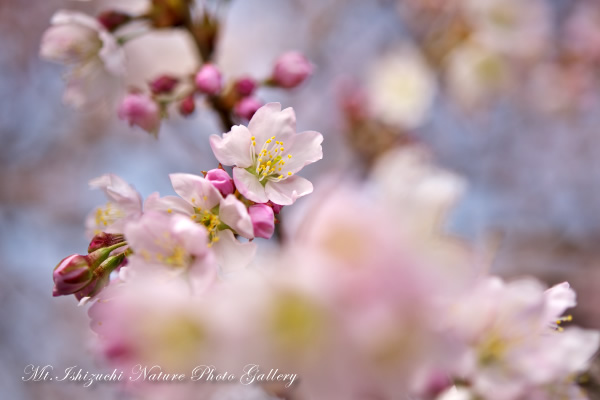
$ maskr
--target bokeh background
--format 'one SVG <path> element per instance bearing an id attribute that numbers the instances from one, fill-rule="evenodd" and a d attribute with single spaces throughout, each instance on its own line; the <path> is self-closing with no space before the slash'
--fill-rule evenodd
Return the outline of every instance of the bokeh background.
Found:
<path id="1" fill-rule="evenodd" d="M 506 87 L 464 108 L 454 86 L 443 78 L 450 45 L 439 38 L 452 32 L 462 41 L 461 18 L 435 1 L 291 0 L 222 1 L 223 30 L 219 42 L 217 62 L 226 76 L 249 74 L 260 78 L 268 75 L 276 56 L 289 49 L 302 50 L 315 65 L 315 74 L 301 88 L 286 92 L 266 88 L 258 94 L 265 101 L 278 101 L 297 110 L 299 130 L 312 129 L 324 133 L 324 160 L 305 169 L 319 192 L 319 179 L 338 174 L 359 175 L 371 156 L 360 152 L 393 131 L 387 122 L 357 129 L 347 90 L 357 97 L 373 78 L 378 60 L 406 43 L 422 51 L 434 74 L 438 90 L 425 122 L 392 134 L 428 145 L 438 163 L 464 177 L 469 185 L 449 217 L 446 229 L 481 247 L 494 243 L 493 272 L 508 277 L 534 275 L 551 284 L 568 280 L 579 294 L 579 305 L 574 314 L 577 324 L 600 329 L 600 143 L 595 61 L 562 75 L 549 75 L 550 66 L 567 70 L 556 49 L 546 49 L 544 55 L 515 61 Z M 52 298 L 51 270 L 61 258 L 87 248 L 83 225 L 86 214 L 104 200 L 101 193 L 88 190 L 87 181 L 108 171 L 131 181 L 144 197 L 155 191 L 170 195 L 169 172 L 199 173 L 216 165 L 206 139 L 222 130 L 210 109 L 199 109 L 191 119 L 176 117 L 163 124 L 159 140 L 118 120 L 111 106 L 74 111 L 61 104 L 63 68 L 38 59 L 39 41 L 54 11 L 64 7 L 95 13 L 111 1 L 35 0 L 0 0 L 0 364 L 0 386 L 4 399 L 112 398 L 114 387 L 100 384 L 90 391 L 79 384 L 22 384 L 21 377 L 26 364 L 54 364 L 59 370 L 75 364 L 89 370 L 97 368 L 89 346 L 86 312 L 71 297 Z M 142 40 L 132 52 L 137 56 L 131 85 L 169 71 L 192 71 L 198 63 L 183 32 L 163 32 Z M 584 1 L 548 1 L 553 13 L 550 22 L 553 35 Z M 164 50 L 159 63 L 148 49 L 151 41 Z M 125 7 L 139 8 L 139 0 L 116 2 Z M 573 89 L 570 82 L 590 78 Z"/>

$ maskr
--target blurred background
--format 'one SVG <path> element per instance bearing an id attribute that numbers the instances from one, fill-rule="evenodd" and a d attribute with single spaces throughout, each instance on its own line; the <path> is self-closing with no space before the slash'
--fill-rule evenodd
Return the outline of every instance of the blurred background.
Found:
<path id="1" fill-rule="evenodd" d="M 574 311 L 576 324 L 600 329 L 600 196 L 599 121 L 600 5 L 593 1 L 406 0 L 402 1 L 322 0 L 235 0 L 221 2 L 218 12 L 223 23 L 215 60 L 227 78 L 247 74 L 260 79 L 269 75 L 275 58 L 288 49 L 302 50 L 315 66 L 315 74 L 302 86 L 289 92 L 262 88 L 258 95 L 264 101 L 277 101 L 296 110 L 299 131 L 309 129 L 324 133 L 324 160 L 305 169 L 304 175 L 311 178 L 319 192 L 319 179 L 343 173 L 364 177 L 377 158 L 389 148 L 419 141 L 431 149 L 436 163 L 466 178 L 467 190 L 451 212 L 446 229 L 480 247 L 494 238 L 493 272 L 509 278 L 532 274 L 551 284 L 568 280 L 578 294 L 579 306 Z M 88 180 L 110 171 L 134 184 L 144 197 L 154 191 L 170 195 L 169 172 L 199 173 L 217 165 L 208 144 L 208 135 L 223 131 L 210 109 L 200 107 L 190 119 L 175 116 L 162 125 L 159 140 L 116 119 L 115 104 L 101 104 L 78 112 L 61 104 L 64 68 L 38 59 L 40 39 L 54 12 L 62 7 L 93 13 L 115 6 L 132 10 L 144 8 L 144 1 L 0 0 L 0 269 L 0 386 L 9 399 L 111 398 L 113 387 L 100 384 L 90 391 L 79 384 L 23 384 L 20 379 L 27 364 L 97 368 L 89 348 L 86 312 L 70 297 L 52 298 L 51 270 L 65 256 L 88 248 L 83 226 L 86 214 L 105 201 L 101 193 L 88 190 Z M 184 31 L 164 31 L 130 42 L 127 85 L 137 85 L 164 73 L 192 73 L 200 61 Z"/>

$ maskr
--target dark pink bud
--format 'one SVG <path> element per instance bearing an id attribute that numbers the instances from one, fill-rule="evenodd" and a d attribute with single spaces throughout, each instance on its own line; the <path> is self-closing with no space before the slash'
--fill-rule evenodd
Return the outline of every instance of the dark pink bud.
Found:
<path id="1" fill-rule="evenodd" d="M 249 96 L 253 93 L 257 86 L 256 81 L 250 77 L 244 77 L 237 80 L 234 85 L 235 90 L 240 96 L 244 97 Z"/>
<path id="2" fill-rule="evenodd" d="M 154 100 L 144 94 L 136 93 L 130 93 L 122 101 L 118 110 L 118 115 L 120 119 L 128 121 L 132 125 L 136 125 L 150 133 L 156 134 L 159 130 L 161 119 L 160 111 L 159 107 Z"/>
<path id="3" fill-rule="evenodd" d="M 131 20 L 131 17 L 127 14 L 112 10 L 108 10 L 98 15 L 97 19 L 107 30 L 112 32 L 118 28 Z"/>
<path id="4" fill-rule="evenodd" d="M 177 78 L 167 75 L 162 75 L 149 83 L 151 91 L 155 94 L 167 94 L 171 92 L 175 88 L 179 81 Z"/>
<path id="5" fill-rule="evenodd" d="M 212 169 L 206 173 L 205 178 L 212 183 L 214 187 L 218 189 L 224 197 L 235 192 L 235 187 L 233 181 L 229 175 L 225 170 L 221 169 Z"/>
<path id="6" fill-rule="evenodd" d="M 267 203 L 273 210 L 276 215 L 280 213 L 281 210 L 284 206 L 277 204 L 274 203 L 270 201 L 267 202 Z"/>
<path id="7" fill-rule="evenodd" d="M 88 253 L 91 253 L 99 249 L 112 246 L 116 244 L 124 241 L 124 236 L 121 234 L 113 234 L 102 232 L 95 236 L 91 241 L 88 248 Z"/>
<path id="8" fill-rule="evenodd" d="M 196 86 L 199 91 L 211 95 L 216 95 L 221 91 L 222 87 L 222 77 L 220 72 L 217 67 L 212 64 L 204 64 L 196 75 L 195 80 Z"/>
<path id="9" fill-rule="evenodd" d="M 306 78 L 312 74 L 313 66 L 302 53 L 295 51 L 290 51 L 280 56 L 276 61 L 272 76 L 272 80 L 275 85 L 285 88 L 293 88 L 301 84 Z"/>
<path id="10" fill-rule="evenodd" d="M 193 95 L 191 95 L 182 100 L 179 105 L 179 112 L 184 116 L 188 116 L 192 114 L 195 110 L 195 100 Z"/>
<path id="11" fill-rule="evenodd" d="M 253 97 L 245 97 L 238 102 L 234 107 L 235 114 L 244 119 L 250 120 L 255 113 L 263 104 L 257 99 Z"/>
<path id="12" fill-rule="evenodd" d="M 67 257 L 60 262 L 55 268 L 53 272 L 53 278 L 55 285 L 53 289 L 53 296 L 70 295 L 86 287 L 93 280 L 93 269 L 87 256 L 77 255 L 76 254 Z"/>
<path id="13" fill-rule="evenodd" d="M 272 208 L 266 204 L 256 204 L 248 208 L 248 212 L 252 221 L 254 232 L 254 236 L 257 237 L 268 239 L 273 235 L 274 229 L 274 213 Z"/>

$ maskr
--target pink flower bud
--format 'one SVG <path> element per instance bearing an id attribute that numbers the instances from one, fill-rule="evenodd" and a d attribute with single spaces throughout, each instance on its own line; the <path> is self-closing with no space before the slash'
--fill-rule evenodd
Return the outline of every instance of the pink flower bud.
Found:
<path id="1" fill-rule="evenodd" d="M 222 77 L 220 71 L 212 64 L 204 64 L 196 75 L 195 80 L 196 86 L 199 91 L 211 95 L 216 95 L 221 91 L 222 87 Z"/>
<path id="2" fill-rule="evenodd" d="M 192 114 L 195 110 L 195 100 L 193 95 L 190 95 L 182 100 L 179 105 L 179 112 L 184 116 L 188 116 Z"/>
<path id="3" fill-rule="evenodd" d="M 53 296 L 69 295 L 78 292 L 87 286 L 93 280 L 93 270 L 90 264 L 88 257 L 75 254 L 67 257 L 60 262 L 55 268 L 53 272 L 53 278 L 55 285 L 53 289 Z"/>
<path id="4" fill-rule="evenodd" d="M 269 201 L 265 204 L 268 204 L 272 208 L 274 212 L 276 216 L 277 215 L 279 214 L 281 210 L 284 206 L 277 204 L 274 203 L 270 201 Z"/>
<path id="5" fill-rule="evenodd" d="M 98 15 L 97 19 L 107 30 L 112 32 L 118 28 L 131 20 L 130 16 L 124 13 L 113 10 L 108 10 Z"/>
<path id="6" fill-rule="evenodd" d="M 102 232 L 93 237 L 88 248 L 88 253 L 91 253 L 99 249 L 112 246 L 118 243 L 122 243 L 124 240 L 124 236 L 121 234 L 113 234 Z"/>
<path id="7" fill-rule="evenodd" d="M 257 99 L 253 97 L 245 97 L 238 102 L 234 107 L 235 114 L 245 119 L 250 120 L 255 113 L 263 104 Z"/>
<path id="8" fill-rule="evenodd" d="M 275 64 L 272 77 L 272 81 L 277 85 L 284 88 L 293 88 L 301 84 L 313 71 L 313 66 L 305 57 L 302 53 L 295 51 L 291 51 L 285 53 L 278 58 Z"/>
<path id="9" fill-rule="evenodd" d="M 273 235 L 274 229 L 274 214 L 272 208 L 265 204 L 255 204 L 257 205 L 250 206 L 248 210 L 253 226 L 254 232 L 254 236 L 257 237 L 268 239 Z"/>
<path id="10" fill-rule="evenodd" d="M 256 81 L 250 77 L 244 77 L 237 80 L 234 85 L 235 90 L 240 96 L 244 97 L 249 96 L 253 93 L 257 86 Z"/>
<path id="11" fill-rule="evenodd" d="M 153 93 L 158 94 L 167 94 L 171 92 L 175 88 L 179 81 L 177 78 L 167 75 L 162 75 L 149 83 L 150 88 Z"/>
<path id="12" fill-rule="evenodd" d="M 205 178 L 212 183 L 214 187 L 218 189 L 224 197 L 234 192 L 235 188 L 234 184 L 232 179 L 226 171 L 222 169 L 213 169 L 208 171 Z"/>
<path id="13" fill-rule="evenodd" d="M 125 97 L 119 107 L 118 112 L 119 119 L 127 120 L 132 126 L 136 125 L 150 133 L 157 133 L 160 125 L 160 120 L 161 120 L 159 107 L 152 99 L 142 94 L 132 93 Z"/>

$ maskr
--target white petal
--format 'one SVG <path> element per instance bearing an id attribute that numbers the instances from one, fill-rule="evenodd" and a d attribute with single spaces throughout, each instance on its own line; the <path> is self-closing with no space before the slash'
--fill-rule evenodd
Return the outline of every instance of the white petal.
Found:
<path id="1" fill-rule="evenodd" d="M 296 119 L 295 114 L 292 108 L 288 108 L 282 111 L 280 103 L 268 103 L 259 109 L 252 118 L 249 123 L 248 128 L 252 135 L 255 136 L 258 148 L 262 147 L 266 140 L 274 136 L 280 141 L 287 143 L 295 133 L 296 125 Z"/>
<path id="2" fill-rule="evenodd" d="M 290 205 L 294 203 L 296 199 L 305 195 L 312 193 L 313 189 L 312 183 L 306 179 L 299 176 L 292 176 L 284 180 L 278 182 L 270 181 L 265 185 L 265 191 L 268 198 L 270 200 L 274 203 L 281 205 Z"/>
<path id="3" fill-rule="evenodd" d="M 216 188 L 207 180 L 197 175 L 181 173 L 177 173 L 175 174 L 170 174 L 171 183 L 176 193 L 193 206 L 203 209 L 211 209 L 220 203 L 222 197 Z"/>
<path id="4" fill-rule="evenodd" d="M 306 165 L 310 164 L 322 159 L 323 155 L 321 143 L 323 142 L 323 137 L 319 132 L 313 131 L 306 131 L 293 136 L 293 140 L 291 146 L 288 151 L 284 156 L 285 165 L 284 172 L 290 171 L 295 173 L 302 169 Z M 292 154 L 292 158 L 287 159 L 287 154 Z"/>
<path id="5" fill-rule="evenodd" d="M 253 230 L 253 225 L 245 205 L 234 196 L 235 195 L 230 194 L 220 203 L 219 218 L 237 233 L 245 238 L 250 239 L 254 237 Z"/>
<path id="6" fill-rule="evenodd" d="M 180 197 L 172 196 L 167 196 L 160 198 L 158 193 L 153 193 L 148 197 L 144 203 L 144 211 L 159 211 L 171 213 L 176 213 L 190 216 L 194 214 L 194 210 L 190 203 Z"/>
<path id="7" fill-rule="evenodd" d="M 237 166 L 241 168 L 246 168 L 252 165 L 251 135 L 249 129 L 242 125 L 232 126 L 232 130 L 222 136 L 216 135 L 211 135 L 210 140 L 210 144 L 214 154 L 218 161 L 224 165 L 231 166 Z"/>
<path id="8" fill-rule="evenodd" d="M 110 200 L 117 203 L 128 211 L 132 211 L 141 210 L 142 200 L 140 195 L 133 187 L 120 177 L 114 174 L 106 174 L 89 181 L 90 188 L 97 188 L 102 190 Z"/>
<path id="9" fill-rule="evenodd" d="M 567 282 L 562 282 L 564 283 L 558 284 L 547 290 L 544 293 L 546 301 L 545 318 L 548 321 L 552 322 L 562 315 L 566 309 L 571 308 L 576 306 L 576 295 Z"/>
<path id="10" fill-rule="evenodd" d="M 256 177 L 244 169 L 238 168 L 233 168 L 233 177 L 237 190 L 249 200 L 259 203 L 264 203 L 268 201 L 267 195 L 265 193 L 265 189 Z"/>
<path id="11" fill-rule="evenodd" d="M 239 242 L 234 236 L 231 230 L 219 231 L 219 241 L 213 243 L 213 249 L 219 265 L 222 271 L 226 274 L 246 267 L 253 259 L 256 252 L 256 245 L 250 242 L 244 243 Z"/>
<path id="12" fill-rule="evenodd" d="M 190 254 L 197 256 L 203 256 L 208 250 L 208 233 L 205 227 L 193 221 L 189 218 L 179 214 L 171 217 L 171 219 L 169 223 L 171 232 L 177 237 L 178 241 L 182 243 L 186 251 Z"/>

